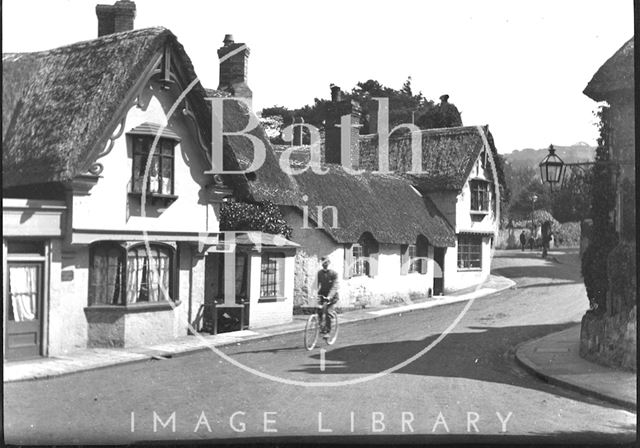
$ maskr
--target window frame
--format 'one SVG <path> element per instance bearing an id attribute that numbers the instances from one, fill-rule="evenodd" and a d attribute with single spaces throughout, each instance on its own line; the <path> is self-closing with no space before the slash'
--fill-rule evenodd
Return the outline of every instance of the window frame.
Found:
<path id="1" fill-rule="evenodd" d="M 147 184 L 144 190 L 148 196 L 162 198 L 176 198 L 175 191 L 175 151 L 178 141 L 172 138 L 166 137 L 160 137 L 157 144 L 152 158 L 158 160 L 158 186 L 157 191 L 152 191 L 151 186 L 151 174 L 147 179 Z M 134 195 L 140 195 L 143 193 L 142 182 L 144 178 L 144 172 L 155 137 L 155 135 L 137 134 L 128 134 L 131 139 L 132 162 L 131 167 L 131 184 L 130 193 Z M 169 164 L 170 170 L 170 179 L 171 187 L 169 192 L 163 192 L 163 178 L 162 174 L 165 163 Z M 137 167 L 136 157 L 140 157 L 140 166 Z M 136 167 L 143 172 L 141 173 L 136 173 Z M 136 187 L 138 179 L 140 187 Z M 145 146 L 142 150 L 140 146 Z"/>
<path id="2" fill-rule="evenodd" d="M 270 251 L 261 253 L 260 276 L 260 281 L 259 286 L 260 292 L 258 302 L 270 302 L 284 297 L 285 267 L 285 261 L 286 257 L 283 252 L 272 252 Z M 266 278 L 267 282 L 265 286 L 265 260 L 274 261 L 275 269 L 275 273 Z M 269 285 L 272 279 L 276 283 L 273 285 Z"/>
<path id="3" fill-rule="evenodd" d="M 365 251 L 363 245 L 359 243 L 354 243 L 351 247 L 351 258 L 350 277 L 357 277 L 366 275 L 366 264 L 364 259 L 365 255 L 364 256 Z"/>
<path id="4" fill-rule="evenodd" d="M 422 260 L 419 259 L 417 253 L 417 244 L 409 244 L 407 248 L 408 266 L 408 274 L 415 273 L 421 273 L 421 266 Z"/>
<path id="5" fill-rule="evenodd" d="M 491 208 L 491 200 L 492 202 L 490 187 L 490 183 L 487 179 L 476 178 L 469 181 L 470 197 L 470 209 L 471 213 L 486 214 L 490 212 Z"/>
<path id="6" fill-rule="evenodd" d="M 149 260 L 149 255 L 144 242 L 129 243 L 106 241 L 100 241 L 92 244 L 89 249 L 89 274 L 87 306 L 91 309 L 107 308 L 112 309 L 143 308 L 164 308 L 179 305 L 178 294 L 178 250 L 170 244 L 159 242 L 148 243 L 152 254 L 154 249 L 167 254 L 168 261 L 167 266 L 169 299 L 165 298 L 160 287 L 157 294 L 162 295 L 162 299 L 151 301 L 142 301 L 137 298 L 135 302 L 128 303 L 129 287 L 130 252 L 142 248 L 147 256 L 142 258 Z M 120 276 L 117 301 L 110 303 L 97 302 L 95 288 L 99 287 L 95 284 L 95 262 L 96 252 L 104 248 L 108 252 L 114 249 L 119 253 L 118 257 L 123 260 L 118 268 Z"/>
<path id="7" fill-rule="evenodd" d="M 457 244 L 457 263 L 458 271 L 482 271 L 483 259 L 483 235 L 469 234 L 462 233 L 458 235 Z M 474 239 L 478 241 L 476 245 Z M 473 265 L 475 261 L 478 265 Z"/>

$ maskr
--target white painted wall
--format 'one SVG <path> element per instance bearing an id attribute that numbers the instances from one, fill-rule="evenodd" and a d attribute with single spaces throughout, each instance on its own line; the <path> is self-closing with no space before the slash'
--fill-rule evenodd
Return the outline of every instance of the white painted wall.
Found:
<path id="1" fill-rule="evenodd" d="M 90 191 L 89 196 L 73 195 L 73 229 L 125 230 L 143 230 L 185 232 L 218 231 L 219 227 L 212 205 L 199 204 L 199 190 L 212 180 L 204 172 L 208 167 L 208 163 L 194 136 L 193 126 L 182 115 L 179 108 L 168 121 L 167 114 L 179 94 L 175 88 L 170 91 L 161 90 L 156 84 L 151 83 L 149 103 L 145 110 L 135 107 L 129 110 L 125 124 L 125 132 L 114 142 L 114 146 L 109 154 L 96 161 L 104 166 L 102 177 Z M 174 192 L 179 198 L 157 217 L 130 216 L 134 207 L 127 208 L 128 201 L 140 200 L 128 197 L 132 174 L 132 152 L 131 139 L 127 137 L 127 132 L 145 122 L 149 122 L 166 125 L 183 139 L 175 146 L 174 185 Z"/>
<path id="2" fill-rule="evenodd" d="M 293 311 L 293 292 L 294 286 L 293 275 L 295 264 L 293 255 L 286 255 L 284 263 L 284 275 L 283 296 L 276 301 L 268 302 L 260 302 L 261 253 L 257 252 L 251 252 L 249 260 L 249 274 L 250 278 L 249 289 L 250 310 L 249 325 L 250 328 L 257 328 L 286 323 L 292 321 Z"/>
<path id="3" fill-rule="evenodd" d="M 458 269 L 457 260 L 457 239 L 456 246 L 448 248 L 445 252 L 445 265 L 444 284 L 445 294 L 457 291 L 463 289 L 477 286 L 486 281 L 490 273 L 491 263 L 491 256 L 490 237 L 482 237 L 482 269 L 476 270 L 462 269 Z"/>

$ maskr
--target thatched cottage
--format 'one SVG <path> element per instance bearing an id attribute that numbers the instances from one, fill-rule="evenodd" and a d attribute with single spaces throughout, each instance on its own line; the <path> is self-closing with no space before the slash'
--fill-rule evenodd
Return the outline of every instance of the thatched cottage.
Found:
<path id="1" fill-rule="evenodd" d="M 321 158 L 330 169 L 327 174 L 317 174 L 310 169 L 293 177 L 304 200 L 298 205 L 283 207 L 287 222 L 295 223 L 292 239 L 302 246 L 296 258 L 296 299 L 301 304 L 310 299 L 320 258 L 328 256 L 334 269 L 343 275 L 340 288 L 342 306 L 354 306 L 399 301 L 478 286 L 488 278 L 491 266 L 491 254 L 499 220 L 499 178 L 495 161 L 497 152 L 488 126 L 465 126 L 409 132 L 395 131 L 389 139 L 389 173 L 378 173 L 379 134 L 357 135 L 362 112 L 356 101 L 340 99 L 339 88 L 333 86 L 324 139 L 321 146 Z M 349 153 L 351 167 L 365 171 L 361 174 L 347 174 L 342 167 L 340 116 L 350 115 L 352 126 Z M 310 147 L 276 147 L 278 152 L 288 151 L 292 166 L 298 169 L 310 165 Z M 420 142 L 422 167 L 419 173 L 412 172 L 411 139 Z"/>
<path id="2" fill-rule="evenodd" d="M 258 327 L 292 320 L 295 243 L 268 234 L 220 232 L 220 207 L 227 201 L 262 201 L 276 198 L 280 204 L 288 204 L 287 192 L 293 191 L 289 178 L 279 171 L 272 151 L 268 150 L 262 169 L 250 174 L 217 175 L 205 173 L 210 170 L 212 107 L 206 96 L 251 96 L 246 84 L 247 48 L 227 36 L 218 53 L 221 59 L 219 89 L 205 92 L 184 49 L 170 30 L 159 28 L 133 30 L 135 3 L 123 0 L 113 5 L 98 5 L 99 38 L 51 50 L 21 54 L 3 54 L 3 204 L 4 354 L 6 359 L 56 355 L 87 346 L 119 347 L 152 344 L 189 334 L 189 324 L 225 324 L 223 317 L 233 317 L 238 327 Z M 253 157 L 253 146 L 244 137 L 225 136 L 223 157 L 226 170 L 242 170 Z M 231 102 L 224 108 L 224 131 L 243 130 L 253 113 L 241 103 Z M 263 129 L 255 128 L 251 133 L 269 148 Z"/>

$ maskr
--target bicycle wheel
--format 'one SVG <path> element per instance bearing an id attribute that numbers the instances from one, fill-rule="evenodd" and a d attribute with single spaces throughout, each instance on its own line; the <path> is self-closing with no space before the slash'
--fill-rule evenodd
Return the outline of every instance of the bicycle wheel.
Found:
<path id="1" fill-rule="evenodd" d="M 313 349 L 316 345 L 318 338 L 320 329 L 319 328 L 318 316 L 314 313 L 315 314 L 310 315 L 305 326 L 304 341 L 305 348 L 309 351 Z"/>
<path id="2" fill-rule="evenodd" d="M 328 313 L 328 317 L 331 323 L 331 330 L 327 336 L 326 341 L 328 345 L 334 344 L 337 339 L 338 331 L 338 317 L 337 312 L 333 311 Z"/>

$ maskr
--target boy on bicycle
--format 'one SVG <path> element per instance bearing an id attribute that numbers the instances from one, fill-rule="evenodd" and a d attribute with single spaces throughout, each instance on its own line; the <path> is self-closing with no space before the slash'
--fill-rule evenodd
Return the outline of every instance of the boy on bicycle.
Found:
<path id="1" fill-rule="evenodd" d="M 327 306 L 326 313 L 327 317 L 333 309 L 335 304 L 339 300 L 338 291 L 339 284 L 338 275 L 334 270 L 329 269 L 330 260 L 326 257 L 321 258 L 322 268 L 317 274 L 317 281 L 319 305 L 323 305 L 320 295 L 326 298 L 329 302 Z M 331 319 L 326 319 L 325 326 L 322 333 L 326 334 L 330 332 L 331 326 Z"/>

